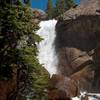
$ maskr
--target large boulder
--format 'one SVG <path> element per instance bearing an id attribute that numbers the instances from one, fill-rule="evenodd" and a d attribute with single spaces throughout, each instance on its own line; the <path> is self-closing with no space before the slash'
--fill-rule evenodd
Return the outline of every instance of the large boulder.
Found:
<path id="1" fill-rule="evenodd" d="M 80 97 L 81 100 L 88 100 L 88 96 L 86 95 L 87 96 L 83 95 L 80 96 L 80 87 L 78 86 L 78 82 L 75 80 L 73 76 L 72 77 L 68 77 L 61 75 L 53 75 L 51 79 L 51 83 L 50 83 L 48 95 L 50 97 L 47 99 L 52 100 L 72 100 L 72 97 L 76 97 L 76 96 Z"/>
<path id="2" fill-rule="evenodd" d="M 71 97 L 75 97 L 75 96 L 79 95 L 79 89 L 78 89 L 76 81 L 74 81 L 74 80 L 69 78 L 62 75 L 53 75 L 50 81 L 51 82 L 49 87 L 49 91 L 48 96 L 49 94 L 49 100 L 71 100 Z"/>

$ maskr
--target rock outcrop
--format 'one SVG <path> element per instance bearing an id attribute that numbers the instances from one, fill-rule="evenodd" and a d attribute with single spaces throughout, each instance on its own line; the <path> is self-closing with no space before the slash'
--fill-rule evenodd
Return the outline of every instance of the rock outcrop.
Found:
<path id="1" fill-rule="evenodd" d="M 49 91 L 48 96 L 49 94 L 49 100 L 71 100 L 71 97 L 75 97 L 75 96 L 79 95 L 79 90 L 77 86 L 77 83 L 73 80 L 69 78 L 62 75 L 53 75 L 51 79 L 51 82 L 49 87 Z"/>
<path id="2" fill-rule="evenodd" d="M 73 78 L 71 77 L 72 78 L 68 77 L 61 75 L 53 75 L 51 79 L 51 82 L 49 88 L 48 96 L 49 98 L 47 99 L 52 100 L 72 100 L 71 96 L 72 97 L 74 97 L 78 96 L 79 98 L 80 94 L 80 91 L 78 90 L 80 90 L 76 81 L 77 80 L 71 79 Z M 85 96 L 86 95 L 81 95 L 80 100 L 88 100 L 88 96 L 87 95 Z"/>
<path id="3" fill-rule="evenodd" d="M 76 81 L 77 81 L 80 90 L 91 92 L 100 92 L 100 51 L 100 0 L 88 0 L 83 2 L 83 0 L 82 0 L 80 5 L 75 8 L 72 8 L 59 17 L 58 22 L 56 26 L 56 38 L 55 43 L 56 47 L 56 51 L 58 55 L 59 60 L 58 69 L 59 73 L 57 74 L 63 74 L 61 75 L 67 76 Z M 70 82 L 69 83 L 70 85 Z"/>
<path id="4" fill-rule="evenodd" d="M 39 9 L 33 9 L 33 14 L 34 18 L 36 18 L 40 20 L 46 20 L 47 19 L 47 15 L 43 10 Z"/>
<path id="5" fill-rule="evenodd" d="M 45 20 L 47 19 L 47 15 L 43 10 L 39 9 L 32 9 L 33 13 L 33 23 L 34 23 L 38 24 L 40 21 Z"/>

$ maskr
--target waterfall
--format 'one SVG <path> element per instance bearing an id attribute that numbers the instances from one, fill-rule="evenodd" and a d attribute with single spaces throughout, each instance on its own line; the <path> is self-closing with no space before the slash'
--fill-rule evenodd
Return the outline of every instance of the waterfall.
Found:
<path id="1" fill-rule="evenodd" d="M 49 20 L 47 21 L 41 21 L 39 25 L 40 29 L 35 33 L 37 34 L 43 38 L 43 40 L 38 44 L 37 45 L 39 51 L 38 56 L 39 61 L 47 70 L 50 74 L 51 77 L 53 74 L 57 74 L 57 67 L 58 61 L 57 56 L 55 50 L 54 41 L 56 36 L 55 31 L 55 26 L 57 22 L 56 20 Z M 90 94 L 92 95 L 88 94 L 90 95 L 89 100 L 100 100 L 92 97 L 95 96 L 100 97 L 100 95 L 94 94 Z M 72 98 L 72 100 L 81 100 L 81 96 L 84 95 L 85 95 L 83 91 L 78 99 L 78 97 Z"/>
<path id="2" fill-rule="evenodd" d="M 55 52 L 54 42 L 56 34 L 55 33 L 55 26 L 57 22 L 56 20 L 50 20 L 46 21 L 41 21 L 39 25 L 40 29 L 35 33 L 37 34 L 43 38 L 43 40 L 38 44 L 38 48 L 39 52 L 38 57 L 41 65 L 42 63 L 43 65 L 47 70 L 50 74 L 51 77 L 53 75 L 51 74 L 56 74 L 57 72 L 57 67 L 56 69 L 57 63 L 57 56 Z"/>

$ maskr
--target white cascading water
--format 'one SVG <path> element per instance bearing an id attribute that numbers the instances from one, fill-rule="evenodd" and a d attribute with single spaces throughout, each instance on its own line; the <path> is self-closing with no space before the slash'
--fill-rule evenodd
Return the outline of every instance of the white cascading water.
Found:
<path id="1" fill-rule="evenodd" d="M 54 45 L 55 35 L 56 37 L 55 30 L 55 26 L 57 22 L 56 20 L 49 20 L 47 21 L 41 21 L 39 25 L 40 28 L 37 32 L 37 34 L 43 38 L 44 40 L 41 41 L 38 46 L 39 52 L 38 57 L 41 64 L 44 64 L 44 66 L 50 74 L 51 77 L 53 75 L 51 74 L 56 74 L 57 72 L 56 65 L 57 67 L 57 60 L 58 62 L 57 57 L 55 53 Z"/>
<path id="2" fill-rule="evenodd" d="M 58 61 L 57 56 L 55 52 L 55 50 L 54 41 L 56 36 L 55 31 L 55 26 L 57 22 L 56 20 L 49 20 L 47 21 L 41 21 L 39 25 L 40 29 L 35 33 L 37 34 L 43 38 L 45 40 L 42 40 L 38 45 L 37 43 L 38 49 L 39 51 L 38 56 L 40 63 L 44 65 L 44 66 L 50 74 L 51 77 L 52 75 L 57 73 L 57 67 Z M 82 93 L 81 94 L 79 98 L 77 97 L 71 99 L 74 100 L 82 100 L 80 99 L 82 95 L 86 95 L 84 93 L 86 92 L 84 92 Z M 90 97 L 89 96 L 89 100 L 100 100 L 95 98 Z M 100 97 L 100 93 L 99 95 L 95 94 L 90 94 L 93 95 L 97 95 L 95 96 Z"/>
<path id="3" fill-rule="evenodd" d="M 85 97 L 87 95 L 89 98 L 89 100 L 100 100 L 100 94 L 93 93 L 81 92 L 79 93 L 82 94 L 78 97 L 75 97 L 71 99 L 74 100 L 82 100 L 81 97 Z"/>

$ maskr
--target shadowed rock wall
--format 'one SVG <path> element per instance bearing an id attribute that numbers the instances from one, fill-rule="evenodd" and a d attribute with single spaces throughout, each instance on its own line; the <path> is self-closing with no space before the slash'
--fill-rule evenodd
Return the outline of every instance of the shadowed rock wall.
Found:
<path id="1" fill-rule="evenodd" d="M 82 3 L 77 7 L 75 8 L 72 8 L 59 17 L 58 22 L 56 26 L 56 40 L 55 38 L 56 51 L 58 55 L 59 60 L 58 69 L 58 74 L 62 74 L 62 75 L 70 77 L 75 80 L 79 83 L 80 90 L 86 90 L 90 92 L 100 92 L 100 65 L 100 24 L 100 5 L 99 7 L 100 1 L 98 0 L 91 0 L 87 2 L 85 2 L 86 0 L 84 2 L 80 2 Z M 87 5 L 84 5 L 84 3 L 87 3 Z"/>

